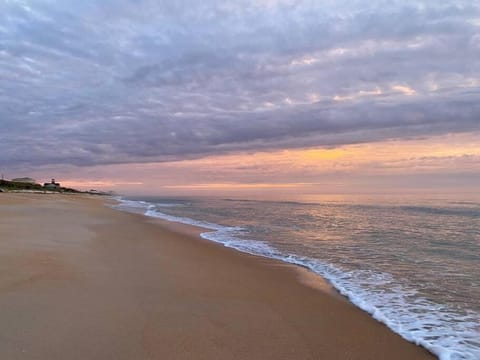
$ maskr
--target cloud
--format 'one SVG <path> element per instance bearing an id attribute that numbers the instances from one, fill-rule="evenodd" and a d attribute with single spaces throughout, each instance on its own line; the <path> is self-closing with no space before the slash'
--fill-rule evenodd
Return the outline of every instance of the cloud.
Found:
<path id="1" fill-rule="evenodd" d="M 3 166 L 21 164 L 32 165 L 61 164 L 87 165 L 179 160 L 233 152 L 316 146 L 331 147 L 348 144 L 480 130 L 480 65 L 479 28 L 480 6 L 470 1 L 328 1 L 168 1 L 94 1 L 8 0 L 0 4 L 0 153 Z"/>

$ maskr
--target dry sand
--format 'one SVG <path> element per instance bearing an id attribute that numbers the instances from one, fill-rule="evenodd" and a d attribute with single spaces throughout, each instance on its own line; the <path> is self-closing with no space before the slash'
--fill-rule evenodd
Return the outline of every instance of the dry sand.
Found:
<path id="1" fill-rule="evenodd" d="M 0 198 L 0 359 L 77 359 L 81 360 L 191 359 L 433 359 L 425 350 L 407 342 L 340 297 L 332 294 L 321 282 L 305 278 L 305 272 L 286 264 L 237 252 L 198 238 L 198 229 L 158 222 L 140 215 L 124 213 L 105 207 L 101 199 L 70 195 L 2 194 Z"/>

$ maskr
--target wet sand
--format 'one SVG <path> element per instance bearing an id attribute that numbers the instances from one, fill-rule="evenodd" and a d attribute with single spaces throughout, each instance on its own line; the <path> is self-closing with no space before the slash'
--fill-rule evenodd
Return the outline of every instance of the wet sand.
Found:
<path id="1" fill-rule="evenodd" d="M 143 216 L 116 211 L 105 206 L 102 198 L 67 195 L 16 194 L 0 193 L 0 359 L 129 359 L 348 359 L 434 359 L 426 350 L 409 343 L 333 292 L 328 285 L 306 271 L 277 261 L 248 255 L 199 238 L 199 229 L 155 220 Z"/>

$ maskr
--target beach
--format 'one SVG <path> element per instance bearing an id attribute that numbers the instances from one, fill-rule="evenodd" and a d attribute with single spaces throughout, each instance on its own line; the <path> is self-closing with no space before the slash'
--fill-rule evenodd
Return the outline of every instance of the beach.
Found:
<path id="1" fill-rule="evenodd" d="M 422 348 L 408 342 L 337 294 L 327 283 L 303 269 L 274 260 L 242 253 L 200 238 L 201 229 L 119 211 L 106 206 L 108 199 L 94 196 L 50 194 L 17 194 L 1 193 L 0 198 L 0 359 L 434 359 L 432 355 Z"/>

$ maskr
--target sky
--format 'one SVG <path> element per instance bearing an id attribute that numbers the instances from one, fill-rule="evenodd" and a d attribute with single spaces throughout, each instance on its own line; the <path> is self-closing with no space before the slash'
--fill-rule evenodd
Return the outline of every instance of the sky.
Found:
<path id="1" fill-rule="evenodd" d="M 133 194 L 325 193 L 424 192 L 478 192 L 480 177 L 480 1 L 352 0 L 348 1 L 254 0 L 235 1 L 141 0 L 0 0 L 0 172 L 7 178 L 30 176 L 42 182 L 54 177 L 64 185 L 85 189 L 93 188 Z"/>

